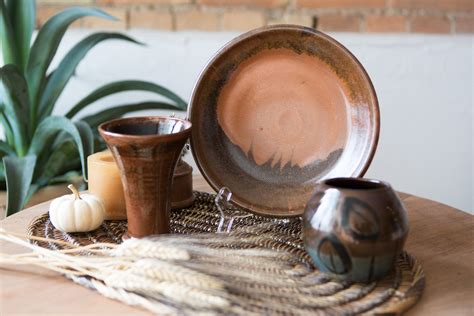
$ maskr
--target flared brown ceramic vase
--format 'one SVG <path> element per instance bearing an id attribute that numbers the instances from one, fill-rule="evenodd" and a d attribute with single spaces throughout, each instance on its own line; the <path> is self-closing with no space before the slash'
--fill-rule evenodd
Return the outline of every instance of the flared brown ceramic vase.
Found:
<path id="1" fill-rule="evenodd" d="M 120 170 L 122 182 L 124 189 L 128 223 L 128 236 L 138 238 L 156 234 L 170 233 L 169 213 L 171 201 L 171 188 L 174 171 L 184 145 L 191 132 L 191 123 L 187 120 L 171 117 L 160 117 L 145 117 L 127 118 L 110 121 L 103 124 L 99 127 L 99 131 L 106 142 L 114 157 Z"/>
<path id="2" fill-rule="evenodd" d="M 306 207 L 304 215 L 303 238 L 306 249 L 319 269 L 338 278 L 352 282 L 371 282 L 381 278 L 390 272 L 403 248 L 408 232 L 408 223 L 405 209 L 396 193 L 389 184 L 381 181 L 353 178 L 335 178 L 320 182 L 316 187 L 314 192 Z"/>

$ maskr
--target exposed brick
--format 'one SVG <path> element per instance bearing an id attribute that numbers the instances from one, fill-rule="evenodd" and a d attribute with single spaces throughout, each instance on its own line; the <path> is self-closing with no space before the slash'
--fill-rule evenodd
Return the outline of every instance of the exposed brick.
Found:
<path id="1" fill-rule="evenodd" d="M 353 15 L 329 14 L 324 14 L 319 17 L 318 29 L 324 31 L 349 32 L 360 32 L 360 17 Z"/>
<path id="2" fill-rule="evenodd" d="M 210 31 L 214 31 L 218 30 L 219 24 L 219 18 L 218 14 L 214 12 L 194 11 L 177 11 L 176 14 L 176 30 L 187 30 L 191 29 L 196 30 Z"/>
<path id="3" fill-rule="evenodd" d="M 36 18 L 36 27 L 39 28 L 43 25 L 54 15 L 70 7 L 68 6 L 58 6 L 60 5 L 48 6 L 40 5 L 37 7 Z M 71 28 L 75 28 L 83 26 L 82 25 L 82 19 L 79 19 L 70 25 Z"/>
<path id="4" fill-rule="evenodd" d="M 310 27 L 314 26 L 313 25 L 313 16 L 308 15 L 296 14 L 287 14 L 282 17 L 278 19 L 273 19 L 268 22 L 268 24 L 295 24 Z"/>
<path id="5" fill-rule="evenodd" d="M 137 5 L 146 4 L 150 5 L 159 4 L 187 4 L 192 3 L 193 0 L 95 0 L 97 4 L 102 5 Z"/>
<path id="6" fill-rule="evenodd" d="M 130 11 L 129 22 L 129 28 L 143 28 L 160 29 L 173 30 L 173 21 L 171 13 L 169 12 L 150 9 L 138 8 L 140 9 L 134 9 Z"/>
<path id="7" fill-rule="evenodd" d="M 400 32 L 449 33 L 453 31 L 457 33 L 474 33 L 473 24 L 474 0 L 37 0 L 37 25 L 42 25 L 53 15 L 71 6 L 98 6 L 117 17 L 121 21 L 109 21 L 98 18 L 81 18 L 70 26 L 108 29 L 147 28 L 172 30 L 174 28 L 179 30 L 188 29 L 215 31 L 222 29 L 244 31 L 267 24 L 295 24 L 312 27 L 314 14 L 318 14 L 318 29 L 326 31 L 361 32 Z"/>
<path id="8" fill-rule="evenodd" d="M 40 5 L 45 4 L 49 4 L 74 5 L 88 5 L 93 3 L 93 0 L 37 0 L 37 4 Z"/>
<path id="9" fill-rule="evenodd" d="M 450 33 L 451 29 L 450 21 L 446 17 L 432 16 L 414 16 L 411 22 L 411 31 L 417 33 Z"/>
<path id="10" fill-rule="evenodd" d="M 112 29 L 127 29 L 127 9 L 123 8 L 111 8 L 107 7 L 105 8 L 100 8 L 104 11 L 118 19 L 119 20 L 107 20 L 102 18 L 94 17 L 90 17 L 84 18 L 83 23 L 83 27 L 88 28 Z"/>
<path id="11" fill-rule="evenodd" d="M 365 17 L 365 32 L 407 32 L 406 24 L 407 20 L 406 17 L 397 15 L 390 16 L 378 15 L 370 15 Z"/>
<path id="12" fill-rule="evenodd" d="M 222 16 L 222 29 L 226 30 L 247 31 L 265 25 L 265 18 L 262 12 L 244 10 L 240 11 L 233 11 L 225 12 Z"/>
<path id="13" fill-rule="evenodd" d="M 474 17 L 470 16 L 472 17 L 456 17 L 455 22 L 455 27 L 456 33 L 474 33 Z"/>
<path id="14" fill-rule="evenodd" d="M 385 0 L 296 0 L 296 5 L 301 7 L 316 8 L 385 8 Z"/>
<path id="15" fill-rule="evenodd" d="M 439 10 L 443 11 L 447 10 L 462 11 L 472 11 L 474 8 L 474 0 L 391 0 L 391 7 L 396 8 L 418 9 L 433 10 Z"/>
<path id="16" fill-rule="evenodd" d="M 212 6 L 247 6 L 256 7 L 271 8 L 284 6 L 288 4 L 289 0 L 197 0 L 197 3 L 200 4 Z"/>

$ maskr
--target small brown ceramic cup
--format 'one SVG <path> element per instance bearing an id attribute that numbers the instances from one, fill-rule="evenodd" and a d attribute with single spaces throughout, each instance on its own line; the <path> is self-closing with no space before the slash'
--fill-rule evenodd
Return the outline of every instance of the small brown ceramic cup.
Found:
<path id="1" fill-rule="evenodd" d="M 408 232 L 408 223 L 405 209 L 396 193 L 388 183 L 382 181 L 354 178 L 335 178 L 322 181 L 317 184 L 314 192 L 306 207 L 304 215 L 303 237 L 306 250 L 320 270 L 340 279 L 357 282 L 371 282 L 385 276 L 392 268 L 403 248 Z"/>
<path id="2" fill-rule="evenodd" d="M 106 142 L 114 157 L 121 173 L 121 178 L 124 189 L 128 223 L 128 235 L 132 237 L 143 237 L 155 234 L 170 233 L 169 213 L 171 201 L 171 190 L 173 174 L 181 152 L 191 132 L 191 123 L 187 120 L 171 117 L 157 117 L 140 117 L 119 119 L 107 122 L 99 126 L 99 132 Z"/>

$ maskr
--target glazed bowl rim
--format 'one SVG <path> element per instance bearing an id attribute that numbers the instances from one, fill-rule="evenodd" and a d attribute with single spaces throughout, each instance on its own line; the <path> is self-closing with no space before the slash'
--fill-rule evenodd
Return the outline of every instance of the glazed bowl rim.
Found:
<path id="1" fill-rule="evenodd" d="M 365 153 L 365 162 L 357 167 L 354 171 L 351 176 L 361 177 L 365 175 L 373 160 L 379 144 L 381 124 L 380 105 L 374 85 L 367 71 L 357 57 L 345 46 L 333 37 L 325 33 L 309 27 L 293 24 L 282 23 L 282 24 L 269 25 L 255 28 L 233 38 L 220 47 L 207 62 L 196 79 L 187 109 L 187 116 L 192 123 L 192 114 L 196 97 L 198 93 L 198 88 L 206 74 L 212 68 L 214 63 L 223 55 L 241 42 L 260 35 L 277 31 L 292 32 L 298 32 L 321 38 L 329 42 L 337 47 L 357 65 L 369 87 L 369 92 L 373 100 L 374 120 L 373 130 L 374 134 Z M 198 168 L 205 179 L 217 192 L 220 188 L 216 186 L 214 182 L 202 166 L 197 154 L 194 149 L 194 142 L 191 136 L 190 142 L 191 152 Z"/>
<path id="2" fill-rule="evenodd" d="M 177 137 L 186 134 L 190 133 L 192 125 L 191 121 L 188 120 L 170 116 L 139 116 L 135 117 L 131 117 L 109 120 L 99 125 L 98 129 L 100 133 L 109 137 L 140 140 L 141 139 L 158 139 L 172 137 Z M 108 126 L 112 126 L 120 123 L 137 122 L 162 121 L 160 120 L 169 120 L 180 121 L 184 123 L 185 128 L 179 132 L 173 133 L 161 134 L 139 135 L 126 134 L 114 132 L 112 132 L 106 129 Z"/>
<path id="3" fill-rule="evenodd" d="M 324 185 L 330 188 L 340 190 L 349 190 L 362 192 L 371 192 L 385 190 L 391 190 L 392 186 L 388 182 L 381 180 L 368 178 L 354 177 L 336 177 L 334 178 L 330 178 L 322 180 L 318 183 Z M 358 187 L 354 186 L 354 187 L 342 185 L 333 184 L 330 182 L 336 182 L 338 181 L 342 181 L 351 183 L 376 185 L 373 187 Z"/>

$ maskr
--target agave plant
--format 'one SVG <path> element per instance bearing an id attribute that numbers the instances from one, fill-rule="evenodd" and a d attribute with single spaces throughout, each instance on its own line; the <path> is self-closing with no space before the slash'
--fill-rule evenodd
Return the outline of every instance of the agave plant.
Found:
<path id="1" fill-rule="evenodd" d="M 125 35 L 119 33 L 99 32 L 88 36 L 76 44 L 65 56 L 54 70 L 50 70 L 50 64 L 69 25 L 78 19 L 88 16 L 92 16 L 112 20 L 116 19 L 97 8 L 73 8 L 67 9 L 50 18 L 39 31 L 31 46 L 35 20 L 35 0 L 0 0 L 0 34 L 4 65 L 0 70 L 0 121 L 4 132 L 3 139 L 0 143 L 0 180 L 6 182 L 7 192 L 7 215 L 11 215 L 21 209 L 35 191 L 73 170 L 80 170 L 86 178 L 86 156 L 104 147 L 97 133 L 97 127 L 101 122 L 119 117 L 129 112 L 147 109 L 163 109 L 186 110 L 187 104 L 178 95 L 163 87 L 150 82 L 131 80 L 113 82 L 98 88 L 73 106 L 65 116 L 56 116 L 52 115 L 56 102 L 82 59 L 95 45 L 109 39 L 122 40 L 136 44 L 140 43 Z M 87 116 L 79 116 L 82 110 L 102 98 L 115 93 L 132 90 L 139 90 L 153 92 L 168 99 L 168 103 L 154 101 L 121 105 Z"/>

